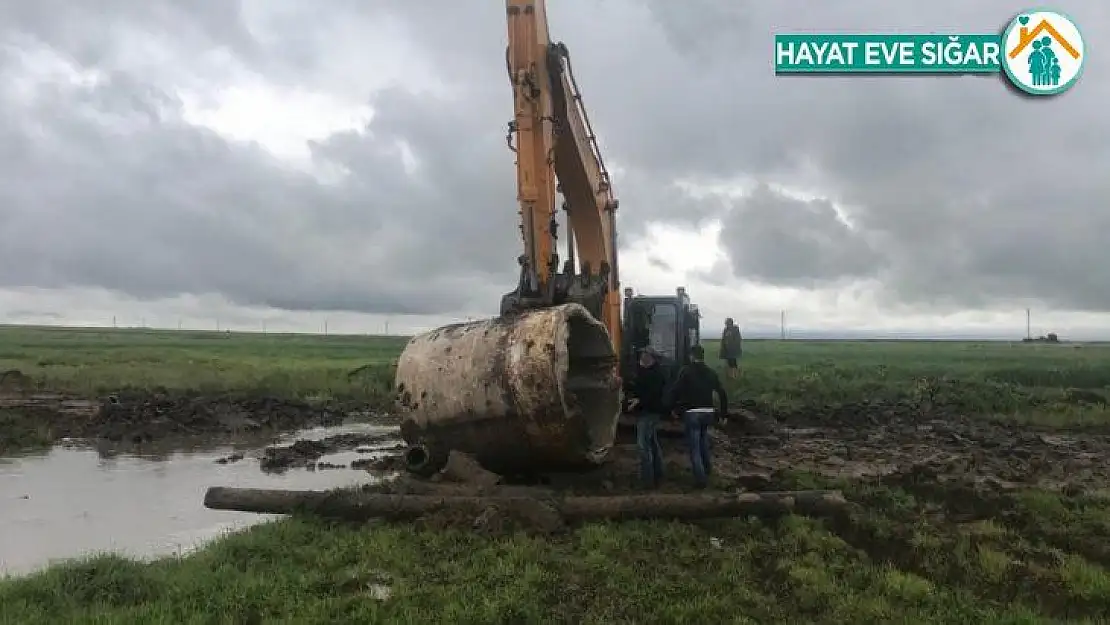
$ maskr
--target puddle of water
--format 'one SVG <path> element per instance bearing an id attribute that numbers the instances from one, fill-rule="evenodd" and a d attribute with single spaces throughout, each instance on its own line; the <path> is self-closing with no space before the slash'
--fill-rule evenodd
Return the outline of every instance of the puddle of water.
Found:
<path id="1" fill-rule="evenodd" d="M 262 473 L 252 458 L 221 465 L 215 461 L 245 447 L 228 445 L 183 452 L 151 450 L 140 455 L 106 454 L 104 449 L 77 446 L 57 447 L 39 455 L 0 459 L 0 576 L 26 573 L 46 565 L 51 560 L 109 551 L 132 557 L 148 557 L 183 553 L 225 532 L 276 518 L 270 515 L 208 510 L 203 507 L 203 496 L 209 486 L 304 489 L 323 489 L 369 483 L 380 479 L 364 471 L 348 470 L 307 471 L 294 469 L 279 475 Z M 360 424 L 331 428 L 316 428 L 279 437 L 283 444 L 301 438 L 321 438 L 343 433 L 387 433 L 396 429 Z M 338 463 L 379 454 L 341 454 L 320 459 Z"/>

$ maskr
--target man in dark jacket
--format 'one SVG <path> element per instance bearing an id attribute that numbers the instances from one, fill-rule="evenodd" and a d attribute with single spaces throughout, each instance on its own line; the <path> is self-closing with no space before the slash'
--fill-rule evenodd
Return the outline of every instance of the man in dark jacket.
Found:
<path id="1" fill-rule="evenodd" d="M 682 416 L 695 484 L 699 488 L 705 487 L 712 472 L 712 465 L 710 457 L 709 425 L 714 421 L 717 414 L 726 415 L 728 408 L 727 394 L 717 374 L 704 361 L 704 348 L 696 344 L 691 350 L 691 362 L 682 368 L 672 390 L 672 410 Z M 713 392 L 718 396 L 719 408 L 714 410 Z"/>
<path id="2" fill-rule="evenodd" d="M 650 346 L 641 351 L 638 370 L 633 385 L 634 397 L 629 407 L 636 416 L 637 442 L 641 466 L 640 474 L 645 486 L 655 488 L 661 484 L 663 477 L 662 451 L 658 435 L 658 426 L 663 415 L 667 413 L 667 408 L 665 403 L 666 375 L 659 363 L 660 355 Z"/>
<path id="3" fill-rule="evenodd" d="M 720 358 L 726 361 L 729 378 L 734 380 L 738 375 L 739 371 L 738 366 L 738 361 L 741 357 L 742 353 L 742 338 L 740 330 L 732 318 L 727 318 L 720 343 Z"/>

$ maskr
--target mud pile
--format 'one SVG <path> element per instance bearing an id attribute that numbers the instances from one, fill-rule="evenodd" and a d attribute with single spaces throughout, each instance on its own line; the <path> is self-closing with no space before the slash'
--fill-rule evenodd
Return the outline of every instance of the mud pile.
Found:
<path id="1" fill-rule="evenodd" d="M 302 401 L 263 396 L 231 396 L 126 394 L 107 398 L 102 401 L 96 414 L 86 422 L 76 424 L 76 436 L 105 439 L 114 441 L 125 440 L 136 442 L 168 437 L 225 434 L 256 431 L 262 429 L 283 430 L 316 425 L 336 425 L 342 423 L 344 414 L 327 406 L 316 406 Z"/>
<path id="2" fill-rule="evenodd" d="M 924 411 L 914 406 L 873 402 L 829 410 L 821 415 L 797 415 L 761 421 L 772 426 L 757 432 L 745 431 L 742 423 L 730 423 L 722 429 L 727 436 L 718 437 L 722 455 L 736 460 L 741 475 L 766 474 L 779 470 L 803 471 L 831 477 L 865 478 L 924 471 L 942 481 L 959 479 L 993 483 L 1007 488 L 1034 487 L 1052 489 L 1103 488 L 1110 483 L 1110 436 L 1101 431 L 1037 428 L 1016 422 Z"/>
<path id="3" fill-rule="evenodd" d="M 765 416 L 745 408 L 711 431 L 714 468 L 713 487 L 732 493 L 828 487 L 835 484 L 887 486 L 931 490 L 990 502 L 999 494 L 1033 487 L 1073 494 L 1110 488 L 1110 436 L 1099 431 L 1035 428 L 1020 423 L 956 415 L 949 411 L 924 412 L 919 404 L 863 402 L 812 413 Z M 617 495 L 641 491 L 637 450 L 630 432 L 624 431 L 605 465 L 590 473 L 498 476 L 498 491 L 515 488 L 544 495 Z M 440 513 L 430 515 L 420 523 L 430 527 L 455 527 L 491 533 L 549 528 L 543 509 L 488 510 L 480 516 Z M 373 487 L 380 491 L 408 494 L 468 495 L 491 490 L 474 484 L 484 481 L 471 477 L 419 480 L 407 476 L 392 484 Z M 682 438 L 662 437 L 666 477 L 659 493 L 688 493 L 693 487 L 686 446 Z M 798 479 L 817 480 L 808 486 Z"/>
<path id="4" fill-rule="evenodd" d="M 318 440 L 300 439 L 289 445 L 271 446 L 265 449 L 259 462 L 260 470 L 269 473 L 281 473 L 293 468 L 318 469 L 348 468 L 359 469 L 382 470 L 392 464 L 391 462 L 373 462 L 378 459 L 367 458 L 356 460 L 349 464 L 322 463 L 318 460 L 324 456 L 346 451 L 375 452 L 399 452 L 406 447 L 398 439 L 397 434 L 340 434 Z"/>
<path id="5" fill-rule="evenodd" d="M 0 392 L 0 408 L 10 420 L 15 419 L 48 431 L 55 440 L 69 437 L 136 443 L 180 437 L 202 437 L 217 438 L 222 435 L 285 430 L 342 424 L 349 412 L 338 404 L 316 403 L 264 395 L 183 393 L 130 391 L 94 400 L 15 388 L 12 380 L 22 379 L 6 371 L 5 376 L 6 389 Z"/>
<path id="6" fill-rule="evenodd" d="M 9 369 L 11 370 L 0 371 L 0 393 L 9 392 L 28 391 L 34 388 L 33 380 L 17 369 Z"/>

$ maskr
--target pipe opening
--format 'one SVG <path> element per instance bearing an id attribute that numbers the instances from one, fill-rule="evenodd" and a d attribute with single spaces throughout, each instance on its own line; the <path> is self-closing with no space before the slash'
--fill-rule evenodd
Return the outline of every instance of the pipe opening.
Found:
<path id="1" fill-rule="evenodd" d="M 613 444 L 615 425 L 620 408 L 620 391 L 614 387 L 613 378 L 616 355 L 609 337 L 604 327 L 583 313 L 571 314 L 567 320 L 568 334 L 567 344 L 568 368 L 565 388 L 568 394 L 568 404 L 572 410 L 578 413 L 585 425 L 590 454 L 601 456 L 607 453 Z"/>
<path id="2" fill-rule="evenodd" d="M 420 473 L 427 467 L 430 461 L 430 454 L 426 448 L 422 445 L 416 445 L 409 448 L 405 455 L 405 463 L 408 470 L 415 473 Z"/>

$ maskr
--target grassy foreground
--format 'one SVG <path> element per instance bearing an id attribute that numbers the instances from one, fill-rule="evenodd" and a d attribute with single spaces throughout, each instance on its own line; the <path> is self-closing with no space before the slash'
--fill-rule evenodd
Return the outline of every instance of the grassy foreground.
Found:
<path id="1" fill-rule="evenodd" d="M 491 539 L 463 532 L 383 526 L 357 528 L 295 518 L 229 536 L 190 556 L 140 563 L 110 556 L 59 565 L 25 578 L 0 581 L 0 623 L 544 623 L 634 623 L 903 622 L 994 623 L 1097 622 L 1110 612 L 1110 500 L 1099 493 L 1068 495 L 1032 490 L 993 495 L 946 490 L 932 482 L 837 482 L 801 474 L 778 476 L 777 488 L 837 486 L 865 507 L 848 518 L 831 521 L 791 518 L 776 523 L 742 520 L 688 524 L 662 522 L 583 526 L 563 536 L 534 537 L 521 533 Z M 1095 346 L 947 343 L 820 343 L 749 342 L 737 395 L 775 411 L 823 411 L 832 405 L 874 401 L 923 401 L 987 418 L 1013 419 L 1057 427 L 1096 426 L 1110 423 L 1103 397 L 1110 380 L 1110 347 Z M 364 375 L 382 381 L 403 340 L 367 337 L 300 337 L 0 328 L 0 371 L 18 369 L 44 388 L 96 394 L 124 386 L 253 391 L 301 396 L 372 397 L 369 383 L 347 374 L 361 365 L 373 365 Z M 974 520 L 960 520 L 955 511 L 977 510 Z"/>
<path id="2" fill-rule="evenodd" d="M 1107 530 L 1107 503 L 1028 493 L 1001 504 L 1027 511 L 1005 523 L 986 521 L 943 529 L 921 519 L 927 501 L 893 488 L 850 489 L 848 493 L 874 509 L 839 526 L 797 517 L 767 525 L 751 520 L 690 524 L 660 522 L 585 526 L 564 537 L 531 537 L 520 533 L 495 540 L 458 531 L 426 531 L 405 527 L 350 527 L 296 519 L 266 525 L 223 539 L 194 555 L 142 564 L 110 556 L 55 567 L 24 579 L 0 582 L 0 623 L 547 623 L 819 623 L 1038 623 L 1069 614 L 1094 621 L 1110 609 L 1110 580 L 1101 564 L 1063 550 L 1074 537 Z"/>
<path id="3" fill-rule="evenodd" d="M 0 583 L 0 618 L 12 623 L 111 622 L 146 623 L 672 623 L 865 622 L 1038 623 L 1046 613 L 1104 614 L 1110 602 L 1110 583 L 1103 569 L 1079 556 L 1053 553 L 1017 537 L 1014 529 L 987 523 L 946 534 L 924 525 L 886 539 L 891 561 L 847 542 L 844 537 L 893 531 L 889 517 L 863 518 L 842 536 L 814 520 L 791 518 L 770 527 L 751 520 L 704 524 L 640 523 L 617 526 L 589 525 L 557 540 L 516 535 L 494 541 L 456 531 L 435 533 L 398 527 L 356 529 L 307 520 L 292 520 L 258 527 L 185 558 L 138 564 L 111 556 L 59 567 L 23 580 Z M 1105 521 L 1105 504 L 1077 514 L 1063 501 L 1042 498 L 1030 503 L 1060 512 L 1077 523 Z M 914 502 L 894 491 L 871 492 L 870 503 L 887 503 L 885 515 L 912 515 Z"/>

